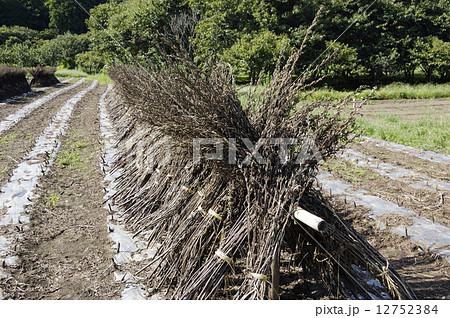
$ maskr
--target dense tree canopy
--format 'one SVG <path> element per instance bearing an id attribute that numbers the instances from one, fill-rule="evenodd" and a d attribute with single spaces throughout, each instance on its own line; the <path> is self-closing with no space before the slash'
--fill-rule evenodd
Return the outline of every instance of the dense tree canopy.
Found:
<path id="1" fill-rule="evenodd" d="M 45 0 L 49 11 L 50 21 L 49 27 L 56 29 L 60 34 L 68 31 L 79 34 L 84 33 L 87 31 L 85 20 L 89 17 L 87 13 L 84 9 L 88 11 L 99 4 L 107 2 L 109 0 L 79 0 L 76 2 L 73 0 Z"/>
<path id="2" fill-rule="evenodd" d="M 304 36 L 318 9 L 323 5 L 323 12 L 307 43 L 296 72 L 300 74 L 324 52 L 328 53 L 338 50 L 336 57 L 324 70 L 345 85 L 363 78 L 373 81 L 398 79 L 412 81 L 417 70 L 421 70 L 428 80 L 449 80 L 450 72 L 448 59 L 450 38 L 450 0 L 363 0 L 359 1 L 337 0 L 78 0 L 86 9 L 90 9 L 91 17 L 73 0 L 0 0 L 0 25 L 19 26 L 40 30 L 50 27 L 53 31 L 36 32 L 25 28 L 1 28 L 0 33 L 0 44 L 10 48 L 15 44 L 33 46 L 40 40 L 70 31 L 73 35 L 89 31 L 90 46 L 87 53 L 75 59 L 90 69 L 117 62 L 128 63 L 138 60 L 142 64 L 159 61 L 157 40 L 161 35 L 172 38 L 178 35 L 199 64 L 206 59 L 216 58 L 231 63 L 235 73 L 254 80 L 262 72 L 271 72 L 281 52 L 288 52 L 300 46 Z"/>
<path id="3" fill-rule="evenodd" d="M 48 10 L 44 3 L 46 0 L 0 0 L 0 26 L 4 25 L 9 26 L 22 26 L 38 30 L 42 30 L 48 27 L 49 19 Z"/>

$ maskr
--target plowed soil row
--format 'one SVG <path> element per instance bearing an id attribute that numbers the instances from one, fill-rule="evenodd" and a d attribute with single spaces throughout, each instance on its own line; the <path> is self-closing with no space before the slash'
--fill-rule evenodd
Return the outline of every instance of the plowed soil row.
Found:
<path id="1" fill-rule="evenodd" d="M 390 163 L 390 164 L 405 168 L 428 176 L 434 179 L 446 182 L 450 182 L 449 165 L 429 161 L 422 159 L 400 152 L 390 150 L 384 147 L 379 146 L 369 141 L 365 141 L 361 143 L 356 142 L 349 146 L 354 149 L 374 158 Z"/>
<path id="2" fill-rule="evenodd" d="M 0 103 L 0 120 L 2 120 L 19 109 L 28 104 L 46 95 L 51 93 L 64 87 L 70 86 L 75 80 L 70 81 L 72 82 L 58 84 L 57 86 L 39 89 L 34 91 L 29 95 L 25 97 L 14 100 L 8 103 Z"/>
<path id="3" fill-rule="evenodd" d="M 23 233 L 23 239 L 19 241 L 16 250 L 19 259 L 18 264 L 7 270 L 13 278 L 2 283 L 3 297 L 13 299 L 111 299 L 120 297 L 120 283 L 114 283 L 113 273 L 114 269 L 112 244 L 108 234 L 106 225 L 107 211 L 103 206 L 103 173 L 100 168 L 101 142 L 99 132 L 98 109 L 98 100 L 107 87 L 98 86 L 77 104 L 69 123 L 69 128 L 61 140 L 62 144 L 55 163 L 49 172 L 40 181 L 39 197 L 30 209 L 30 228 Z M 58 106 L 65 101 L 60 100 Z"/>
<path id="4" fill-rule="evenodd" d="M 362 113 L 368 120 L 377 119 L 380 114 L 392 114 L 408 120 L 414 120 L 419 118 L 426 114 L 438 114 L 442 116 L 446 119 L 450 119 L 450 115 L 448 112 L 450 101 L 450 99 L 442 98 L 438 98 L 434 99 L 419 99 L 389 100 L 376 100 L 371 102 L 363 107 Z"/>
<path id="5" fill-rule="evenodd" d="M 376 248 L 382 253 L 411 286 L 415 291 L 419 299 L 449 299 L 450 281 L 450 265 L 446 259 L 437 257 L 432 251 L 424 250 L 419 244 L 412 242 L 406 235 L 400 235 L 392 230 L 400 224 L 409 225 L 407 217 L 391 214 L 387 211 L 383 218 L 376 221 L 368 216 L 372 213 L 368 208 L 361 206 L 355 206 L 352 201 L 326 193 L 349 222 Z M 379 174 L 368 167 L 360 167 L 342 158 L 334 158 L 326 163 L 324 169 L 336 179 L 352 185 L 358 189 L 366 190 L 369 194 L 374 195 L 415 212 L 419 216 L 450 227 L 450 212 L 449 193 L 441 189 L 416 189 L 401 180 L 395 180 Z M 355 142 L 349 147 L 369 156 L 390 164 L 411 170 L 439 181 L 449 182 L 448 165 L 432 162 L 377 146 L 370 142 L 359 143 Z M 380 221 L 387 227 L 382 230 L 380 228 Z"/>
<path id="6" fill-rule="evenodd" d="M 439 190 L 417 189 L 400 180 L 392 180 L 391 178 L 379 174 L 369 168 L 363 168 L 345 160 L 336 158 L 328 162 L 326 166 L 329 173 L 338 178 L 357 187 L 357 188 L 366 190 L 369 194 L 377 196 L 383 199 L 416 212 L 417 215 L 449 227 L 450 225 L 450 201 L 445 199 L 448 195 L 445 191 Z M 386 220 L 392 227 L 397 225 L 395 219 Z"/>
<path id="7" fill-rule="evenodd" d="M 23 157 L 33 146 L 37 138 L 48 125 L 51 121 L 53 117 L 59 110 L 61 106 L 65 101 L 78 92 L 86 88 L 90 84 L 84 83 L 78 87 L 64 93 L 43 105 L 31 113 L 12 128 L 0 134 L 0 188 L 6 183 L 15 167 L 21 162 Z"/>
<path id="8" fill-rule="evenodd" d="M 366 216 L 371 212 L 363 206 L 354 206 L 352 201 L 344 202 L 343 198 L 338 198 L 327 195 L 335 204 L 333 204 L 343 217 L 373 246 L 377 249 L 402 276 L 415 292 L 418 299 L 450 299 L 449 293 L 450 287 L 450 264 L 443 258 L 436 258 L 432 252 L 422 250 L 420 246 L 411 241 L 408 237 L 393 232 L 391 226 L 381 231 L 375 220 Z"/>

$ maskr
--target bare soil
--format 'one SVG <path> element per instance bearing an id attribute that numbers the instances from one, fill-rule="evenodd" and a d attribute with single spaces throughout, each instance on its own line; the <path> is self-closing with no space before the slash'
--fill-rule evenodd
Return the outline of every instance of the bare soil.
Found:
<path id="1" fill-rule="evenodd" d="M 33 93 L 25 97 L 14 100 L 6 104 L 4 103 L 0 103 L 0 120 L 2 120 L 19 109 L 32 102 L 43 97 L 44 96 L 62 88 L 68 86 L 72 85 L 73 83 L 70 82 L 66 83 L 61 83 L 56 86 L 48 87 L 43 90 L 32 91 Z"/>
<path id="2" fill-rule="evenodd" d="M 29 209 L 31 221 L 15 249 L 19 259 L 14 267 L 6 269 L 13 277 L 0 281 L 3 297 L 9 299 L 119 299 L 124 285 L 114 280 L 114 270 L 112 242 L 108 235 L 106 222 L 108 211 L 103 206 L 104 197 L 103 176 L 99 163 L 101 151 L 97 103 L 106 86 L 100 86 L 87 95 L 75 108 L 56 160 L 50 172 L 41 179 L 38 193 L 40 196 Z M 385 215 L 386 229 L 380 230 L 374 220 L 368 217 L 368 209 L 334 196 L 329 197 L 337 211 L 376 248 L 381 252 L 414 289 L 419 299 L 449 299 L 450 283 L 450 266 L 448 262 L 423 249 L 408 238 L 393 232 L 392 228 L 401 222 L 405 224 L 410 221 L 394 215 Z M 399 181 L 394 181 L 367 169 L 355 174 L 342 159 L 333 159 L 327 166 L 334 177 L 345 181 L 393 203 L 404 206 L 431 220 L 449 226 L 450 194 L 439 191 L 414 189 Z M 12 171 L 22 159 L 65 101 L 90 83 L 85 83 L 79 87 L 63 94 L 45 104 L 0 137 L 11 136 L 0 144 L 0 186 L 6 183 Z M 370 156 L 426 175 L 432 178 L 449 182 L 448 166 L 430 162 L 375 146 L 371 143 L 354 143 L 351 147 Z M 282 259 L 282 290 L 284 299 L 330 298 L 325 289 L 318 281 L 302 278 L 302 268 L 291 264 L 288 256 L 284 255 Z M 375 118 L 377 113 L 384 112 L 397 113 L 402 117 L 414 119 L 426 106 L 438 112 L 448 108 L 448 100 L 420 101 L 376 101 L 364 108 L 363 112 L 369 117 Z M 5 117 L 41 95 L 36 95 L 0 108 L 0 119 Z M 145 260 L 136 268 L 126 267 L 132 273 L 146 265 Z M 140 277 L 145 279 L 147 274 L 143 272 Z"/>
<path id="3" fill-rule="evenodd" d="M 429 161 L 424 159 L 421 159 L 417 157 L 413 157 L 405 153 L 393 151 L 387 149 L 369 141 L 365 141 L 361 143 L 356 142 L 351 144 L 350 147 L 371 157 L 390 163 L 390 164 L 414 171 L 418 173 L 426 175 L 434 179 L 446 182 L 450 182 L 450 174 L 448 165 Z"/>
<path id="4" fill-rule="evenodd" d="M 344 198 L 334 196 L 330 197 L 335 203 L 336 207 L 342 211 L 342 215 L 376 248 L 387 258 L 392 266 L 401 274 L 414 290 L 419 299 L 450 299 L 450 264 L 444 259 L 440 258 L 411 241 L 408 237 L 397 234 L 392 229 L 400 224 L 410 225 L 412 220 L 402 216 L 386 213 L 378 220 L 386 224 L 386 229 L 380 230 L 375 220 L 368 217 L 370 210 L 361 206 L 354 206 L 352 202 L 344 202 Z M 358 189 L 364 189 L 370 194 L 378 196 L 386 200 L 414 211 L 420 216 L 450 227 L 450 208 L 449 199 L 450 193 L 438 189 L 434 190 L 416 189 L 401 180 L 393 180 L 367 168 L 356 167 L 342 159 L 331 159 L 326 166 L 326 170 L 336 178 L 353 185 Z M 450 99 L 433 99 L 431 100 L 402 100 L 394 101 L 388 100 L 374 101 L 363 107 L 362 112 L 367 120 L 378 120 L 380 114 L 393 114 L 403 119 L 410 120 L 415 120 L 426 114 L 439 115 L 450 120 Z M 371 157 L 396 166 L 411 170 L 439 181 L 450 182 L 449 165 L 431 162 L 399 152 L 392 151 L 368 141 L 361 143 L 355 142 L 348 146 Z"/>
<path id="5" fill-rule="evenodd" d="M 34 204 L 30 214 L 31 220 L 29 230 L 24 232 L 24 238 L 18 246 L 17 251 L 20 258 L 20 265 L 11 272 L 17 281 L 10 281 L 7 290 L 3 292 L 5 298 L 22 299 L 111 299 L 120 297 L 119 284 L 114 283 L 111 241 L 108 237 L 106 225 L 107 211 L 103 206 L 104 189 L 102 184 L 103 176 L 99 163 L 101 146 L 99 137 L 98 100 L 106 88 L 100 86 L 86 96 L 75 108 L 68 131 L 62 139 L 62 146 L 51 172 L 42 178 L 40 196 Z M 66 155 L 75 153 L 68 162 Z"/>
<path id="6" fill-rule="evenodd" d="M 342 180 L 353 185 L 358 189 L 365 189 L 369 194 L 377 196 L 385 200 L 407 208 L 417 213 L 417 215 L 449 227 L 450 225 L 450 200 L 444 199 L 450 195 L 443 191 L 421 189 L 416 189 L 399 180 L 393 180 L 385 176 L 380 175 L 369 169 L 362 169 L 353 164 L 341 159 L 334 158 L 327 163 L 327 171 Z M 385 219 L 389 222 L 389 217 L 393 222 L 392 217 L 386 216 Z M 373 151 L 369 155 L 373 157 Z M 409 160 L 414 161 L 414 159 Z"/>
<path id="7" fill-rule="evenodd" d="M 411 120 L 417 119 L 421 117 L 425 114 L 439 115 L 446 119 L 450 119 L 449 106 L 450 108 L 450 99 L 441 98 L 443 99 L 416 99 L 394 100 L 376 100 L 372 101 L 367 105 L 363 106 L 362 113 L 366 119 L 371 120 L 377 119 L 380 114 L 390 114 L 395 115 L 404 119 Z"/>
<path id="8" fill-rule="evenodd" d="M 392 228 L 395 224 L 389 225 L 385 230 L 380 230 L 375 220 L 369 218 L 367 209 L 361 206 L 354 207 L 352 202 L 344 203 L 342 199 L 333 198 L 336 208 L 342 210 L 341 214 L 357 231 L 361 233 L 370 244 L 376 248 L 403 277 L 412 288 L 419 299 L 450 299 L 449 291 L 450 289 L 450 265 L 447 260 L 437 257 L 432 253 L 425 251 L 418 245 L 411 241 L 408 237 L 399 235 L 393 232 Z"/>
<path id="9" fill-rule="evenodd" d="M 0 187 L 4 185 L 8 180 L 12 172 L 22 160 L 21 160 L 32 148 L 36 140 L 51 121 L 53 117 L 59 110 L 65 101 L 81 90 L 87 87 L 88 84 L 84 83 L 76 88 L 60 95 L 36 109 L 9 130 L 0 133 Z"/>

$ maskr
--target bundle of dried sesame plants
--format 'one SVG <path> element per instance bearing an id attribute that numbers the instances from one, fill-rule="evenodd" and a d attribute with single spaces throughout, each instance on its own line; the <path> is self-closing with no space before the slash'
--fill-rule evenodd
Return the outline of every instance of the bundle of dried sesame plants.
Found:
<path id="1" fill-rule="evenodd" d="M 413 292 L 383 257 L 337 214 L 312 186 L 319 161 L 332 155 L 344 147 L 356 132 L 355 117 L 364 100 L 349 112 L 347 105 L 353 94 L 338 102 L 320 101 L 306 103 L 304 89 L 315 83 L 306 81 L 320 69 L 329 58 L 293 81 L 292 73 L 304 47 L 292 54 L 283 67 L 280 59 L 271 79 L 261 93 L 250 95 L 244 108 L 241 103 L 229 69 L 225 64 L 210 65 L 207 72 L 200 68 L 175 44 L 167 55 L 163 53 L 164 67 L 118 66 L 111 68 L 110 75 L 115 82 L 115 98 L 111 99 L 110 110 L 119 134 L 119 154 L 116 165 L 121 171 L 114 200 L 123 208 L 127 224 L 134 233 L 148 233 L 149 244 L 158 244 L 159 248 L 152 262 L 143 268 L 141 274 L 147 272 L 148 284 L 157 289 L 167 291 L 167 297 L 175 299 L 201 299 L 224 298 L 245 299 L 276 299 L 280 297 L 280 261 L 288 259 L 294 267 L 301 268 L 303 280 L 310 276 L 328 291 L 320 297 L 357 298 L 415 298 Z M 301 207 L 326 222 L 327 230 L 316 230 L 295 219 L 294 214 Z M 214 143 L 204 146 L 199 160 L 194 160 L 193 142 L 201 138 L 213 138 Z M 207 160 L 205 156 L 219 146 L 224 148 L 222 160 Z M 297 144 L 283 146 L 277 142 L 281 138 L 292 138 Z M 362 272 L 380 281 L 379 286 L 367 283 Z"/>

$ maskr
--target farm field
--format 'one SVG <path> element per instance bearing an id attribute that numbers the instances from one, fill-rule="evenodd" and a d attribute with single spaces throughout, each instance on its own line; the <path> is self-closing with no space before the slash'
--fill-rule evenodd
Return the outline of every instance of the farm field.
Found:
<path id="1" fill-rule="evenodd" d="M 111 201 L 117 171 L 113 171 L 115 135 L 114 124 L 109 118 L 105 100 L 111 95 L 111 85 L 99 85 L 96 81 L 75 80 L 8 103 L 0 104 L 0 127 L 5 127 L 0 133 L 0 299 L 116 299 L 157 298 L 162 296 L 145 288 L 145 271 L 141 272 L 152 257 L 152 249 L 146 246 L 144 236 L 135 236 L 124 229 L 120 208 Z M 419 299 L 447 299 L 450 288 L 450 240 L 449 229 L 450 157 L 414 149 L 397 147 L 371 139 L 362 139 L 353 143 L 340 155 L 321 166 L 316 186 L 338 211 L 371 244 L 382 253 L 411 286 Z M 402 101 L 376 101 L 364 107 L 362 113 L 368 121 L 376 121 L 378 114 L 389 113 L 408 120 L 415 120 L 423 110 L 439 113 L 447 120 L 450 112 L 450 103 L 448 99 Z M 287 260 L 282 260 L 282 299 L 302 295 L 306 298 L 326 297 L 300 286 L 299 280 L 292 280 Z M 9 116 L 55 92 L 61 92 L 12 123 L 7 120 Z"/>

